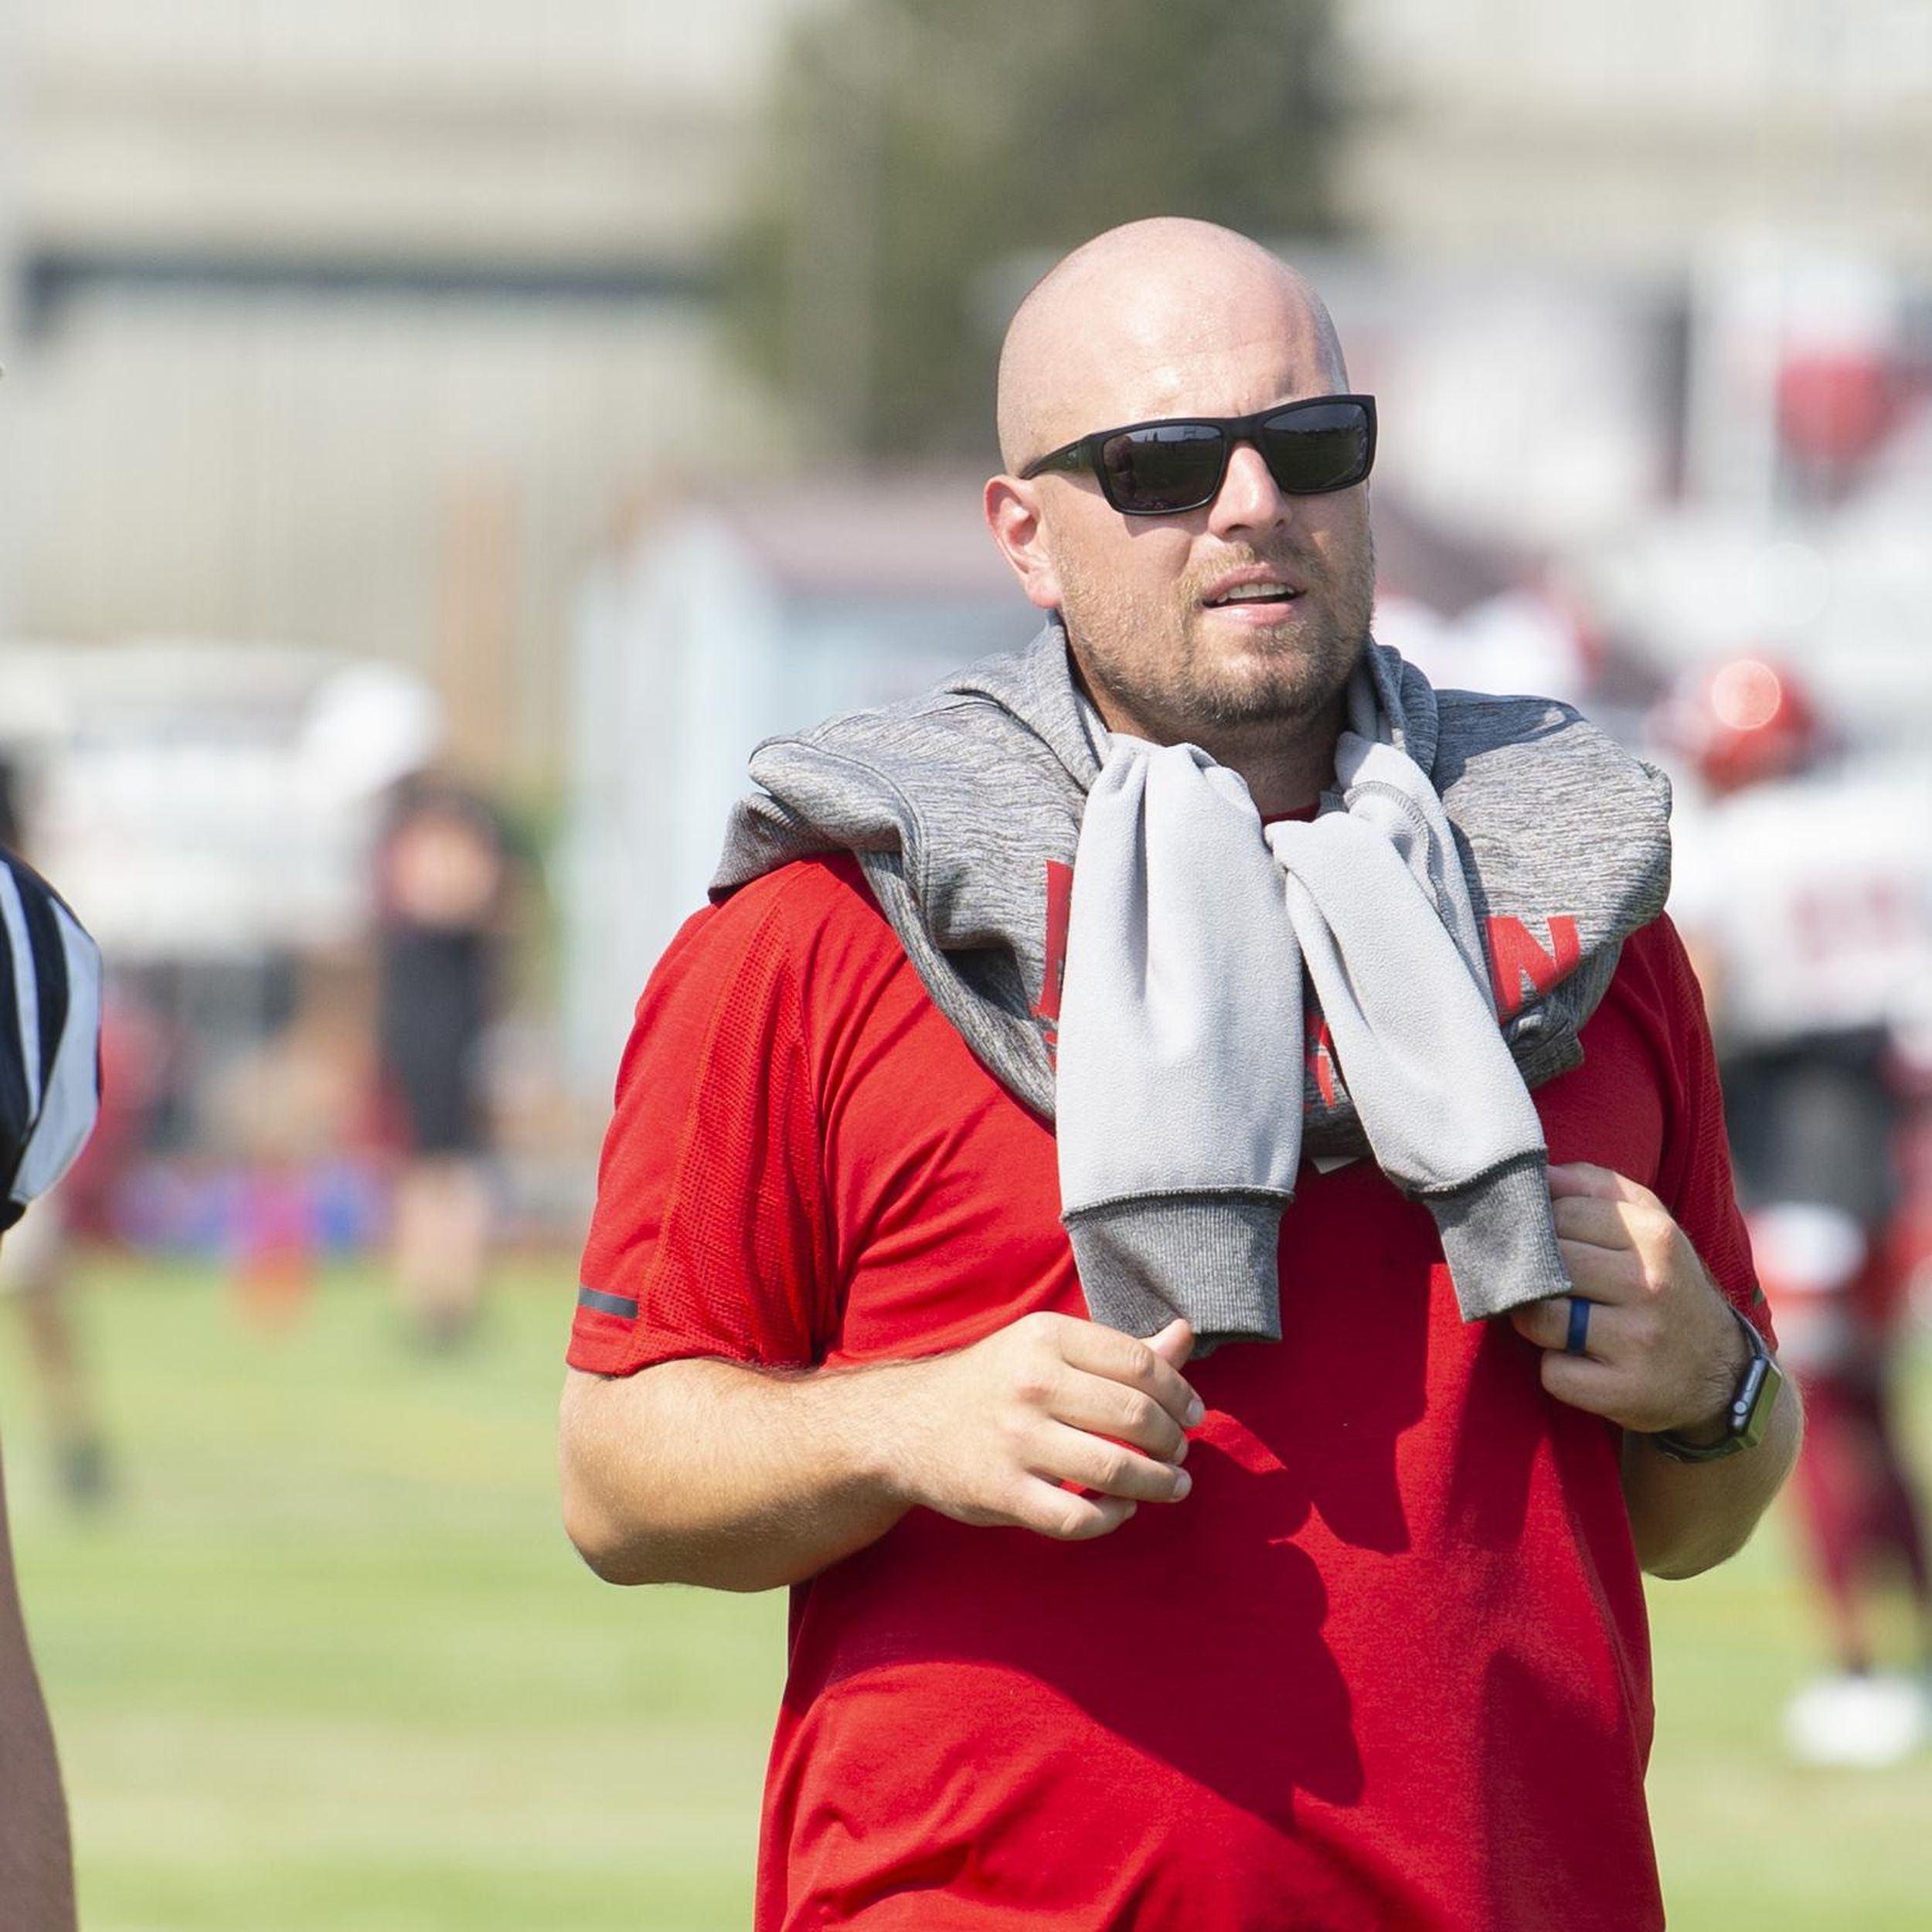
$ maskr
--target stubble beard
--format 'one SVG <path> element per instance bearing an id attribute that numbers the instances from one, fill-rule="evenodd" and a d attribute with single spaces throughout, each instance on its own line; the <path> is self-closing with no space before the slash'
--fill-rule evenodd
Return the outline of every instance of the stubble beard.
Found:
<path id="1" fill-rule="evenodd" d="M 1158 742 L 1196 742 L 1211 750 L 1264 743 L 1310 729 L 1334 708 L 1369 640 L 1375 577 L 1372 546 L 1365 542 L 1360 560 L 1339 580 L 1305 557 L 1292 560 L 1294 573 L 1308 587 L 1288 635 L 1257 632 L 1232 662 L 1203 635 L 1214 624 L 1200 607 L 1203 586 L 1183 580 L 1159 597 L 1099 583 L 1061 566 L 1062 615 L 1077 661 L 1105 711 L 1130 719 Z M 1248 563 L 1287 563 L 1259 555 L 1217 560 L 1215 577 Z"/>

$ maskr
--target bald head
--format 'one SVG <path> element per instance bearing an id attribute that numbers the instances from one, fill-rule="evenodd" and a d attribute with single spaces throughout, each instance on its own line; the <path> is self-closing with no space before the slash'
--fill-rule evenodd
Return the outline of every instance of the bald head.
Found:
<path id="1" fill-rule="evenodd" d="M 1231 346 L 1277 338 L 1284 368 L 1315 369 L 1333 391 L 1348 386 L 1340 345 L 1325 304 L 1306 279 L 1257 243 L 1225 228 L 1189 219 L 1165 217 L 1137 222 L 1105 232 L 1066 256 L 1036 284 L 1019 306 L 1006 335 L 998 372 L 998 425 L 1003 461 L 1012 473 L 1053 447 L 1098 428 L 1177 413 L 1233 413 L 1213 392 Z"/>

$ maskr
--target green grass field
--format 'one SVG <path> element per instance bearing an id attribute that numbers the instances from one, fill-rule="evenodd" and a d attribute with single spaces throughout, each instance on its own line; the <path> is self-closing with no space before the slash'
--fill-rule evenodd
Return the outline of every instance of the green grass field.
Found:
<path id="1" fill-rule="evenodd" d="M 454 1361 L 414 1358 L 371 1279 L 332 1278 L 295 1333 L 275 1338 L 247 1331 L 205 1270 L 104 1267 L 90 1277 L 82 1316 L 113 1425 L 120 1494 L 99 1518 L 77 1520 L 55 1498 L 15 1335 L 0 1343 L 0 1427 L 29 1616 L 64 1752 L 88 1932 L 709 1932 L 747 1923 L 758 1785 L 780 1677 L 783 1600 L 609 1590 L 583 1572 L 556 1526 L 553 1436 L 570 1267 L 523 1265 L 504 1282 L 477 1349 Z M 1661 1727 L 1651 1786 L 1675 1931 L 1922 1932 L 1932 1921 L 1932 1753 L 1888 1774 L 1804 1774 L 1780 1760 L 1777 1709 L 1815 1661 L 1808 1615 L 1775 1526 L 1743 1560 L 1710 1577 L 1655 1591 Z"/>

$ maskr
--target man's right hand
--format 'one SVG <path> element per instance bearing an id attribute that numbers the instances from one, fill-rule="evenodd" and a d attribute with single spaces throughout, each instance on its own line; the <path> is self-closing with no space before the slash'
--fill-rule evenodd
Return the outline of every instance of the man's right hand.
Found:
<path id="1" fill-rule="evenodd" d="M 883 1475 L 902 1498 L 968 1524 L 1015 1526 L 1065 1541 L 1092 1539 L 1117 1529 L 1142 1502 L 1177 1502 L 1189 1492 L 1185 1430 L 1199 1422 L 1202 1404 L 1179 1372 L 1193 1348 L 1192 1330 L 1179 1318 L 1145 1342 L 1080 1318 L 1036 1312 L 957 1352 L 880 1371 L 872 1393 L 879 1397 Z"/>
<path id="2" fill-rule="evenodd" d="M 617 1583 L 682 1582 L 740 1590 L 798 1582 L 877 1539 L 917 1504 L 969 1524 L 1017 1526 L 1063 1540 L 1093 1538 L 1116 1529 L 1142 1501 L 1174 1502 L 1188 1493 L 1184 1430 L 1198 1421 L 1201 1406 L 1179 1372 L 1192 1349 L 1192 1331 L 1178 1320 L 1146 1342 L 1070 1315 L 1036 1312 L 951 1355 L 835 1370 L 784 1373 L 710 1359 L 674 1359 L 621 1379 L 570 1372 L 561 1420 L 564 1515 L 570 1537 L 597 1573 Z"/>

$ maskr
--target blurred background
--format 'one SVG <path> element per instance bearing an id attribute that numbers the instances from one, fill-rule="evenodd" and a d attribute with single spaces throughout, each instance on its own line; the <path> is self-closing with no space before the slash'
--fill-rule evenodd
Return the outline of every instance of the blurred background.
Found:
<path id="1" fill-rule="evenodd" d="M 552 1431 L 573 1274 L 618 1049 L 651 963 L 702 892 L 751 743 L 1029 636 L 1032 617 L 978 522 L 998 338 L 1019 297 L 1059 253 L 1113 222 L 1166 212 L 1221 219 L 1278 246 L 1328 294 L 1360 388 L 1380 398 L 1379 631 L 1445 683 L 1565 697 L 1674 770 L 1683 802 L 1680 899 L 1725 1052 L 1744 1179 L 1781 1325 L 1837 1446 L 1739 1563 L 1655 1594 L 1661 1725 L 1652 1785 L 1673 1925 L 1920 1928 L 1932 1920 L 1932 1602 L 1911 1495 L 1932 1447 L 1932 8 L 1923 0 L 1062 0 L 1027 17 L 924 0 L 12 0 L 0 41 L 0 831 L 50 875 L 104 944 L 111 974 L 107 1117 L 88 1157 L 0 1256 L 0 1409 L 29 1616 L 66 1757 L 87 1924 L 97 1928 L 729 1927 L 746 1921 L 762 1757 L 781 1672 L 782 1603 L 609 1591 L 581 1573 L 554 1522 Z"/>

